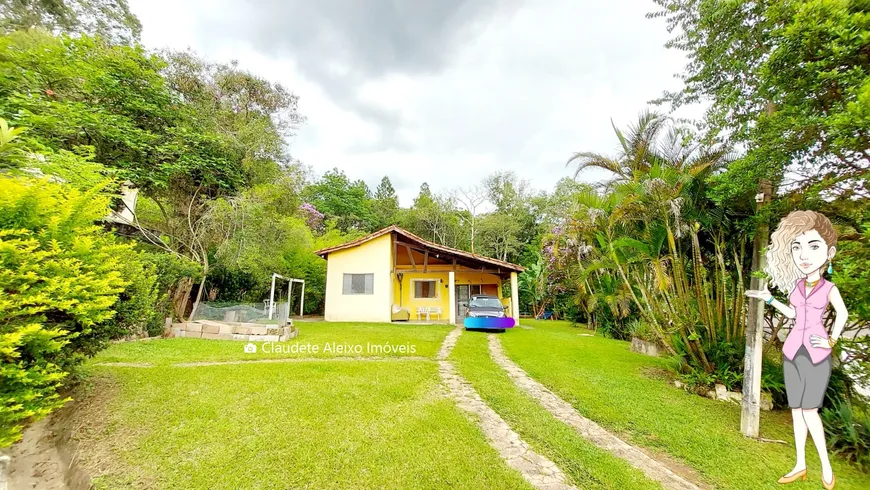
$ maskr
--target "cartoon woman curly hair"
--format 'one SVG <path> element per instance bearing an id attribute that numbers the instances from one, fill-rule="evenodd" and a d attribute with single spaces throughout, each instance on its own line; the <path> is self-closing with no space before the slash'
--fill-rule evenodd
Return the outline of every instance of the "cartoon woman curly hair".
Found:
<path id="1" fill-rule="evenodd" d="M 767 289 L 746 291 L 747 296 L 763 300 L 794 322 L 783 348 L 783 367 L 788 403 L 792 410 L 793 425 L 796 448 L 796 463 L 792 471 L 779 479 L 779 483 L 790 483 L 799 479 L 806 480 L 807 474 L 805 452 L 807 433 L 811 435 L 822 464 L 822 483 L 826 489 L 834 489 L 835 480 L 827 452 L 824 429 L 818 411 L 822 405 L 832 369 L 832 348 L 838 340 L 847 320 L 848 313 L 837 287 L 822 276 L 823 269 L 827 264 L 829 275 L 832 271 L 832 260 L 836 251 L 837 233 L 827 216 L 811 211 L 794 211 L 782 219 L 771 238 L 771 244 L 766 255 L 768 264 L 764 270 L 772 279 L 773 285 L 781 291 L 789 291 L 788 306 L 776 300 Z M 832 333 L 829 337 L 823 325 L 823 316 L 829 303 L 837 313 Z"/>

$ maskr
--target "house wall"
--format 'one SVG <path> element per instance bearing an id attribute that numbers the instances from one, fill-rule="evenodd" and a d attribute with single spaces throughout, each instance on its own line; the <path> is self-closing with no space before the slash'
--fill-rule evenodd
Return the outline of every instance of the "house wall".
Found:
<path id="1" fill-rule="evenodd" d="M 399 270 L 403 275 L 401 286 L 401 306 L 410 311 L 412 320 L 417 319 L 417 307 L 440 307 L 442 311 L 441 320 L 447 320 L 449 313 L 450 300 L 449 281 L 449 272 L 453 266 L 437 267 L 429 267 L 426 273 L 421 272 L 422 266 L 418 265 L 418 272 L 412 272 L 408 270 Z M 501 299 L 501 288 L 502 280 L 496 275 L 469 271 L 458 268 L 455 274 L 455 285 L 474 284 L 490 284 L 490 287 L 484 286 L 484 294 L 493 294 Z M 438 295 L 434 298 L 414 298 L 414 281 L 421 279 L 435 280 L 439 281 L 436 288 Z M 398 279 L 393 280 L 393 304 L 400 304 L 400 288 Z"/>
<path id="2" fill-rule="evenodd" d="M 392 263 L 391 242 L 390 233 L 357 246 L 329 253 L 327 263 L 325 306 L 325 321 L 381 322 L 390 322 L 393 287 L 393 277 L 390 272 Z M 345 273 L 373 274 L 373 294 L 343 295 L 343 277 Z"/>

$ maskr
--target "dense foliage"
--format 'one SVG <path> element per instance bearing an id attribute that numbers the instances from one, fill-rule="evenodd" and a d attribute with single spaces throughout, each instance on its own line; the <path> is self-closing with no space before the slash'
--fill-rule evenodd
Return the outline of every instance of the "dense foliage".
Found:
<path id="1" fill-rule="evenodd" d="M 33 29 L 0 35 L 0 168 L 4 195 L 2 231 L 5 247 L 3 296 L 5 317 L 0 320 L 3 336 L 4 394 L 2 445 L 14 441 L 23 422 L 42 416 L 62 403 L 57 392 L 82 359 L 96 352 L 110 338 L 161 334 L 165 317 L 187 318 L 200 300 L 224 278 L 234 276 L 253 290 L 248 295 L 232 287 L 225 296 L 260 299 L 272 272 L 309 279 L 309 312 L 322 307 L 323 262 L 310 252 L 322 242 L 342 240 L 326 227 L 314 230 L 306 224 L 301 206 L 302 168 L 288 156 L 284 139 L 302 119 L 296 111 L 296 97 L 281 87 L 239 70 L 235 64 L 208 64 L 191 53 L 150 53 L 129 41 L 138 35 L 138 22 L 130 23 L 129 38 L 119 39 L 89 25 L 91 21 L 110 29 L 113 15 L 126 10 L 126 3 L 111 4 L 121 10 L 103 9 L 98 1 L 81 4 L 44 2 L 39 10 L 25 12 L 9 2 L 3 4 L 4 28 L 39 25 L 78 36 Z M 129 189 L 136 191 L 136 208 L 127 210 L 120 194 Z M 119 219 L 120 213 L 136 210 L 132 222 Z M 89 37 L 88 31 L 107 36 Z M 35 265 L 23 260 L 29 254 Z"/>
<path id="2" fill-rule="evenodd" d="M 0 32 L 20 30 L 37 27 L 46 28 L 52 31 L 81 34 L 96 34 L 118 43 L 129 44 L 138 40 L 141 30 L 141 23 L 130 11 L 127 0 L 0 0 Z"/>
<path id="3" fill-rule="evenodd" d="M 685 51 L 690 60 L 684 73 L 685 87 L 682 91 L 664 94 L 663 100 L 678 106 L 703 101 L 712 103 L 704 121 L 713 134 L 725 133 L 748 148 L 748 158 L 754 164 L 743 167 L 747 172 L 741 180 L 750 184 L 762 176 L 777 180 L 786 177 L 790 184 L 807 190 L 819 185 L 842 191 L 847 190 L 859 192 L 866 197 L 864 182 L 870 156 L 870 23 L 870 4 L 865 0 L 766 0 L 760 1 L 654 0 L 663 10 L 649 15 L 667 18 L 668 29 L 676 35 L 668 46 Z M 793 172 L 793 176 L 785 176 L 785 168 Z"/>
<path id="4" fill-rule="evenodd" d="M 100 187 L 84 192 L 45 179 L 0 177 L 0 290 L 4 291 L 0 299 L 0 445 L 7 445 L 18 437 L 22 421 L 32 417 L 39 417 L 63 403 L 57 391 L 63 379 L 77 364 L 103 347 L 113 333 L 112 325 L 126 326 L 124 322 L 147 323 L 148 318 L 132 318 L 130 307 L 119 309 L 119 317 L 110 322 L 115 314 L 113 307 L 130 282 L 127 278 L 142 276 L 146 271 L 128 245 L 119 242 L 114 235 L 93 224 L 104 217 L 108 209 L 108 197 L 99 195 Z M 147 286 L 129 292 L 149 294 Z"/>
<path id="5" fill-rule="evenodd" d="M 870 252 L 867 233 L 868 197 L 866 183 L 870 162 L 870 96 L 870 4 L 864 0 L 767 0 L 763 1 L 653 0 L 663 9 L 649 16 L 666 18 L 668 30 L 676 36 L 667 45 L 685 52 L 689 61 L 681 77 L 686 83 L 681 91 L 665 94 L 658 102 L 677 107 L 698 102 L 709 103 L 709 109 L 698 126 L 705 130 L 703 142 L 719 138 L 741 151 L 741 156 L 722 173 L 706 178 L 706 196 L 722 210 L 705 212 L 725 236 L 702 239 L 690 250 L 708 264 L 720 263 L 724 271 L 731 253 L 744 272 L 737 285 L 747 286 L 748 264 L 742 259 L 759 224 L 774 226 L 779 218 L 795 208 L 823 211 L 838 227 L 840 236 L 832 279 L 841 290 L 851 316 L 840 348 L 847 352 L 845 362 L 834 370 L 824 413 L 830 446 L 862 465 L 870 461 L 870 452 L 861 439 L 867 432 L 867 406 L 850 389 L 852 379 L 868 384 L 867 329 L 870 325 L 865 302 L 870 284 L 865 268 Z M 739 368 L 741 346 L 710 345 L 706 350 L 721 362 L 692 358 L 686 375 L 709 382 L 741 381 L 727 365 Z M 789 328 L 785 319 L 769 311 L 763 384 L 777 396 L 778 360 L 782 334 Z M 773 186 L 774 202 L 759 213 L 754 212 L 752 196 L 764 179 Z M 696 264 L 686 269 L 703 283 Z"/>

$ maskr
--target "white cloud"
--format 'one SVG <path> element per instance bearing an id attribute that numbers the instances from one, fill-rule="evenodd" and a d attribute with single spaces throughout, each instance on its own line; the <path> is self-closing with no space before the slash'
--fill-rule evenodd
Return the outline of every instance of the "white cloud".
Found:
<path id="1" fill-rule="evenodd" d="M 560 178 L 574 174 L 564 163 L 574 151 L 613 152 L 616 143 L 609 121 L 623 127 L 664 90 L 680 88 L 672 75 L 683 68 L 683 54 L 662 47 L 669 36 L 662 21 L 643 18 L 656 5 L 644 0 L 604 2 L 550 1 L 470 11 L 461 0 L 454 0 L 456 12 L 435 12 L 430 26 L 425 24 L 430 3 L 403 3 L 401 12 L 377 0 L 375 13 L 359 10 L 349 18 L 337 19 L 335 5 L 358 5 L 351 0 L 331 2 L 320 11 L 313 3 L 251 5 L 200 0 L 131 0 L 131 8 L 143 23 L 143 43 L 149 47 L 191 48 L 217 62 L 237 59 L 241 67 L 286 86 L 300 96 L 300 111 L 308 118 L 292 142 L 292 154 L 321 173 L 335 166 L 375 187 L 383 175 L 390 176 L 404 206 L 410 204 L 425 180 L 435 192 L 473 183 L 498 170 L 512 170 L 539 189 L 551 189 Z M 699 109 L 690 109 L 681 115 L 698 116 Z M 589 173 L 586 178 L 602 178 L 602 174 Z M 454 17 L 468 15 L 468 22 Z"/>

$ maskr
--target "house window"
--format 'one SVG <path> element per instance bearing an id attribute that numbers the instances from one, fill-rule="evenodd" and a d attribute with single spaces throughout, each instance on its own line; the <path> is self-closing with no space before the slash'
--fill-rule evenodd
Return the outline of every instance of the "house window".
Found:
<path id="1" fill-rule="evenodd" d="M 415 285 L 414 297 L 418 299 L 431 298 L 435 298 L 437 295 L 437 281 L 433 280 L 418 280 L 414 281 Z"/>
<path id="2" fill-rule="evenodd" d="M 373 274 L 343 274 L 343 295 L 366 294 L 373 295 Z"/>
<path id="3" fill-rule="evenodd" d="M 470 288 L 470 294 L 475 295 L 483 294 L 482 287 L 482 285 L 471 285 Z"/>

